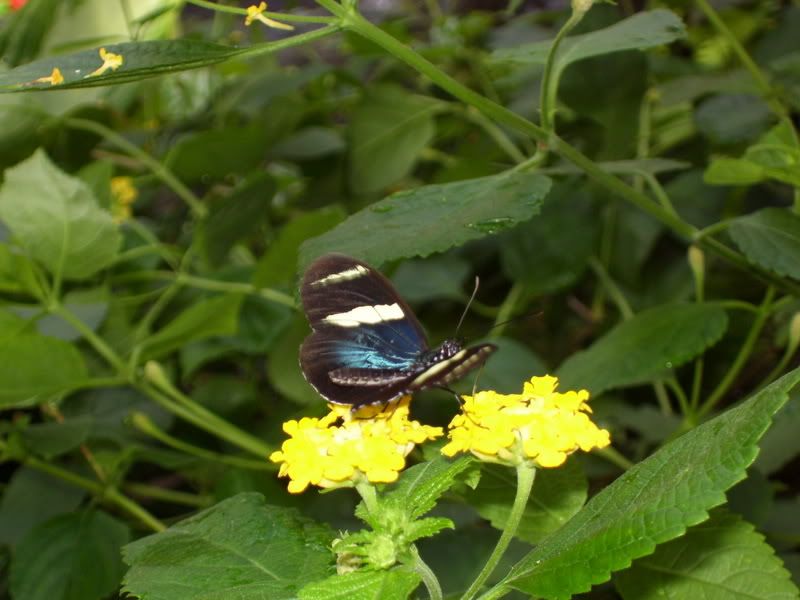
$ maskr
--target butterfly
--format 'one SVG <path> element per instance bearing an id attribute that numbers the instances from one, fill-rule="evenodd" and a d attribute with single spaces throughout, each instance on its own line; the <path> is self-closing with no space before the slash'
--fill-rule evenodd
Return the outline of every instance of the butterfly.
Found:
<path id="1" fill-rule="evenodd" d="M 482 364 L 498 347 L 487 343 L 466 347 L 454 339 L 445 340 L 439 347 L 430 349 L 419 321 L 385 276 L 365 263 L 341 254 L 327 254 L 315 260 L 305 271 L 300 290 L 302 304 L 313 331 L 304 341 L 300 350 L 300 365 L 306 379 L 327 401 L 356 408 L 366 405 L 387 404 L 401 396 L 432 387 L 442 387 Z"/>

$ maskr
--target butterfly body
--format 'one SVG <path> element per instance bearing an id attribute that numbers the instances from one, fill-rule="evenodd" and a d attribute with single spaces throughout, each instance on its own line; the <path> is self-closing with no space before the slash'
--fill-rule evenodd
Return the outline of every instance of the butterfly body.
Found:
<path id="1" fill-rule="evenodd" d="M 330 402 L 358 407 L 369 404 L 385 404 L 403 395 L 430 387 L 443 386 L 483 363 L 496 348 L 492 343 L 466 347 L 456 340 L 447 340 L 436 348 L 430 350 L 422 328 L 410 308 L 383 275 L 365 263 L 340 254 L 328 254 L 314 261 L 306 271 L 301 287 L 301 299 L 313 331 L 305 340 L 300 351 L 301 368 L 308 382 Z"/>

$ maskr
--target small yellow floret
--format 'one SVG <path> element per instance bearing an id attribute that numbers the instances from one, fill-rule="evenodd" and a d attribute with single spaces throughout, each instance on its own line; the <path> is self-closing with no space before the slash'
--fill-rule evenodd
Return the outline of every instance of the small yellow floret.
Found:
<path id="1" fill-rule="evenodd" d="M 579 449 L 585 451 L 610 445 L 609 431 L 599 428 L 588 418 L 591 410 L 586 403 L 590 394 L 585 390 L 560 393 L 555 391 L 559 380 L 553 376 L 535 377 L 525 384 L 521 394 L 504 395 L 490 390 L 464 397 L 463 411 L 450 422 L 449 441 L 442 449 L 442 453 L 448 456 L 467 451 L 486 461 L 515 465 L 528 462 L 537 467 L 557 467 L 564 463 L 568 455 Z"/>
<path id="2" fill-rule="evenodd" d="M 104 48 L 100 48 L 99 53 L 101 60 L 103 60 L 103 64 L 97 69 L 84 77 L 87 78 L 103 75 L 107 70 L 115 71 L 123 64 L 124 60 L 122 55 L 109 52 Z"/>
<path id="3" fill-rule="evenodd" d="M 48 83 L 51 85 L 58 85 L 64 82 L 64 78 L 59 69 L 55 66 L 49 76 L 43 77 L 37 79 L 32 83 Z"/>
<path id="4" fill-rule="evenodd" d="M 324 488 L 351 487 L 360 482 L 387 483 L 395 481 L 405 465 L 405 458 L 415 445 L 443 435 L 442 428 L 426 426 L 408 419 L 410 397 L 403 397 L 395 406 L 381 408 L 367 407 L 354 415 L 348 406 L 330 405 L 331 413 L 321 418 L 305 418 L 287 421 L 282 428 L 290 436 L 269 459 L 280 464 L 279 476 L 290 478 L 288 489 L 291 493 L 301 493 L 311 484 Z"/>
<path id="5" fill-rule="evenodd" d="M 244 25 L 250 26 L 256 19 L 269 27 L 285 30 L 294 30 L 293 26 L 268 18 L 263 14 L 267 8 L 267 2 L 260 2 L 259 6 L 253 5 L 246 7 L 247 14 Z"/>
<path id="6" fill-rule="evenodd" d="M 113 219 L 117 223 L 121 223 L 131 218 L 132 214 L 132 206 L 138 196 L 138 192 L 133 183 L 133 178 L 126 176 L 119 176 L 111 179 L 110 183 L 112 200 L 111 209 Z"/>

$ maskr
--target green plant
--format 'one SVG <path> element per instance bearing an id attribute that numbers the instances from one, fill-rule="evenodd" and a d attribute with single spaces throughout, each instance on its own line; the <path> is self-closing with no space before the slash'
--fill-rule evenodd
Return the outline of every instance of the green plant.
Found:
<path id="1" fill-rule="evenodd" d="M 0 502 L 0 592 L 15 600 L 112 597 L 119 592 L 146 599 L 219 598 L 501 597 L 516 592 L 549 599 L 582 594 L 629 597 L 797 598 L 799 483 L 790 467 L 800 456 L 797 351 L 800 340 L 800 141 L 792 118 L 800 108 L 800 8 L 749 5 L 719 14 L 704 0 L 689 8 L 652 3 L 642 12 L 575 1 L 568 12 L 526 13 L 513 1 L 505 11 L 444 14 L 436 0 L 380 22 L 362 15 L 356 0 L 317 0 L 314 14 L 246 9 L 203 0 L 131 2 L 30 0 L 21 11 L 3 13 L 0 47 L 8 67 L 0 77 L 0 167 L 0 452 L 6 482 Z M 395 484 L 398 468 L 359 479 L 333 478 L 359 490 L 289 495 L 278 475 L 283 421 L 320 417 L 325 405 L 301 377 L 296 350 L 309 329 L 296 301 L 296 278 L 313 259 L 329 250 L 348 253 L 387 269 L 437 339 L 452 334 L 474 273 L 482 283 L 464 328 L 489 334 L 500 349 L 480 374 L 480 386 L 511 396 L 533 376 L 556 373 L 562 391 L 588 389 L 595 422 L 610 432 L 612 446 L 559 461 L 445 459 L 435 441 L 416 449 Z M 419 421 L 444 426 L 458 407 L 431 391 L 411 403 Z"/>

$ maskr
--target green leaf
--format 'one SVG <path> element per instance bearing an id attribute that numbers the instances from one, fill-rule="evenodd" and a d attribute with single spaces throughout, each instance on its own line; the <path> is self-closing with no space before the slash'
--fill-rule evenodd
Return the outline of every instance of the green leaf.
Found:
<path id="1" fill-rule="evenodd" d="M 270 383 L 287 399 L 302 406 L 307 406 L 323 402 L 322 398 L 307 381 L 303 375 L 298 360 L 298 349 L 310 331 L 309 327 L 304 316 L 298 314 L 277 341 L 268 358 L 267 367 L 267 372 Z"/>
<path id="2" fill-rule="evenodd" d="M 765 179 L 766 175 L 764 168 L 746 159 L 727 158 L 715 158 L 703 173 L 703 182 L 715 185 L 751 185 L 759 182 Z"/>
<path id="3" fill-rule="evenodd" d="M 13 252 L 8 245 L 0 243 L 0 292 L 6 292 L 12 294 L 28 294 L 36 296 L 41 295 L 40 286 L 34 274 L 35 266 L 30 259 L 23 255 Z"/>
<path id="4" fill-rule="evenodd" d="M 699 131 L 708 138 L 712 143 L 720 145 L 730 145 L 755 141 L 767 128 L 774 118 L 766 102 L 757 96 L 749 94 L 716 94 L 702 101 L 694 112 L 694 121 Z"/>
<path id="5" fill-rule="evenodd" d="M 540 358 L 527 346 L 511 338 L 503 337 L 499 338 L 485 338 L 480 341 L 497 345 L 498 349 L 485 364 L 480 373 L 478 380 L 479 389 L 492 390 L 506 394 L 520 393 L 524 383 L 534 376 L 538 376 L 547 374 L 547 368 Z M 463 378 L 461 382 L 454 384 L 454 388 L 471 394 L 473 382 Z"/>
<path id="6" fill-rule="evenodd" d="M 85 496 L 84 491 L 55 477 L 25 466 L 17 469 L 11 477 L 0 500 L 0 544 L 16 545 L 33 527 L 56 515 L 69 512 L 77 508 Z"/>
<path id="7" fill-rule="evenodd" d="M 550 180 L 538 174 L 509 171 L 497 175 L 445 184 L 429 185 L 394 194 L 353 215 L 332 230 L 303 244 L 300 250 L 300 263 L 304 268 L 315 258 L 329 251 L 336 251 L 358 257 L 376 266 L 393 259 L 415 256 L 427 256 L 509 228 L 536 215 L 550 187 Z"/>
<path id="8" fill-rule="evenodd" d="M 562 389 L 588 389 L 594 396 L 612 388 L 634 385 L 660 378 L 666 373 L 696 356 L 721 338 L 727 327 L 727 315 L 721 307 L 711 304 L 673 304 L 660 306 L 641 312 L 629 320 L 621 323 L 585 350 L 574 354 L 562 364 L 558 371 Z"/>
<path id="9" fill-rule="evenodd" d="M 64 89 L 101 86 L 137 80 L 164 73 L 201 67 L 221 63 L 247 50 L 242 48 L 227 47 L 195 39 L 179 39 L 175 40 L 156 40 L 103 45 L 106 51 L 122 56 L 123 62 L 116 70 L 108 69 L 102 75 L 91 76 L 103 63 L 97 48 L 59 56 L 45 58 L 15 68 L 0 75 L 0 92 Z M 50 76 L 54 68 L 59 68 L 65 82 L 56 86 L 46 82 L 36 82 L 41 78 Z"/>
<path id="10" fill-rule="evenodd" d="M 520 525 L 515 534 L 518 538 L 534 544 L 540 543 L 545 536 L 557 530 L 582 508 L 586 500 L 588 492 L 588 484 L 582 468 L 576 460 L 571 460 L 558 469 L 538 469 L 532 495 L 528 502 Z M 505 466 L 483 464 L 479 485 L 475 490 L 466 494 L 466 501 L 477 510 L 480 515 L 491 522 L 494 527 L 501 530 L 505 527 L 515 495 L 516 487 L 516 477 L 513 469 Z"/>
<path id="11" fill-rule="evenodd" d="M 209 217 L 201 222 L 198 229 L 198 236 L 206 258 L 211 265 L 218 266 L 224 264 L 228 253 L 235 244 L 247 236 L 253 233 L 267 222 L 268 211 L 276 188 L 274 181 L 268 174 L 262 172 L 246 180 L 225 197 L 216 199 L 211 205 Z"/>
<path id="12" fill-rule="evenodd" d="M 654 554 L 635 561 L 632 566 L 614 578 L 617 588 L 626 600 L 655 600 L 667 597 L 680 598 L 702 598 L 706 600 L 743 600 L 757 598 L 767 600 L 796 599 L 800 593 L 774 551 L 751 525 L 736 515 L 717 509 L 708 521 L 691 528 L 681 537 L 658 547 Z"/>
<path id="13" fill-rule="evenodd" d="M 295 510 L 265 504 L 263 496 L 256 493 L 242 493 L 175 525 L 163 532 L 142 539 L 125 546 L 124 559 L 131 567 L 124 579 L 124 591 L 136 597 L 152 600 L 222 600 L 234 598 L 238 600 L 276 600 L 295 598 L 300 587 L 306 583 L 329 575 L 332 556 L 329 547 L 334 535 L 328 528 L 302 517 Z"/>
<path id="14" fill-rule="evenodd" d="M 420 577 L 416 573 L 405 568 L 397 568 L 390 570 L 354 572 L 333 576 L 327 579 L 309 584 L 302 588 L 298 596 L 302 600 L 406 600 L 420 583 Z"/>
<path id="15" fill-rule="evenodd" d="M 108 311 L 109 295 L 107 288 L 101 288 L 79 289 L 65 294 L 62 301 L 63 306 L 86 325 L 91 331 L 96 331 L 104 319 Z M 40 334 L 68 341 L 77 341 L 83 335 L 70 324 L 57 315 L 49 314 L 36 319 L 36 327 Z M 33 319 L 41 315 L 41 307 L 28 305 L 22 306 L 13 305 L 10 308 L 22 316 Z"/>
<path id="16" fill-rule="evenodd" d="M 274 155 L 291 160 L 306 160 L 315 159 L 342 152 L 345 147 L 345 142 L 340 133 L 333 129 L 321 127 L 307 127 L 296 132 L 289 137 L 274 145 L 271 150 Z"/>
<path id="17" fill-rule="evenodd" d="M 465 302 L 469 299 L 462 288 L 471 268 L 467 261 L 454 255 L 434 256 L 424 260 L 408 260 L 401 263 L 393 274 L 392 279 L 394 285 L 403 298 L 410 302 L 423 302 L 438 299 L 448 299 Z"/>
<path id="18" fill-rule="evenodd" d="M 50 459 L 75 449 L 86 440 L 92 425 L 90 419 L 77 419 L 60 422 L 41 423 L 28 426 L 22 433 L 22 438 L 27 449 L 36 454 Z"/>
<path id="19" fill-rule="evenodd" d="M 0 217 L 29 255 L 38 260 L 53 274 L 69 279 L 87 279 L 114 261 L 121 242 L 121 236 L 109 213 L 100 209 L 89 188 L 81 180 L 66 174 L 51 162 L 44 151 L 40 149 L 25 161 L 6 171 L 4 184 L 0 190 Z"/>
<path id="20" fill-rule="evenodd" d="M 356 194 L 369 194 L 378 192 L 405 176 L 411 171 L 421 150 L 430 143 L 435 133 L 434 114 L 442 108 L 439 102 L 423 96 L 412 95 L 399 88 L 379 88 L 370 92 L 352 114 L 348 133 L 350 144 L 349 176 L 352 189 Z"/>
<path id="21" fill-rule="evenodd" d="M 761 471 L 767 474 L 775 473 L 800 453 L 800 437 L 797 433 L 800 429 L 800 394 L 796 391 L 792 395 L 790 400 L 776 415 L 774 424 L 765 435 L 761 443 L 761 451 L 754 465 Z"/>
<path id="22" fill-rule="evenodd" d="M 800 369 L 796 369 L 738 406 L 684 434 L 629 470 L 591 499 L 582 510 L 565 525 L 547 538 L 512 569 L 503 582 L 526 593 L 548 599 L 565 599 L 609 579 L 611 572 L 626 568 L 633 559 L 652 553 L 657 545 L 682 535 L 687 528 L 707 520 L 708 510 L 725 502 L 725 491 L 742 478 L 758 452 L 756 444 L 770 424 L 772 415 L 786 402 L 788 393 L 800 380 Z"/>
<path id="23" fill-rule="evenodd" d="M 150 359 L 165 355 L 193 341 L 209 337 L 234 334 L 237 330 L 239 309 L 243 298 L 237 294 L 227 294 L 211 297 L 194 303 L 177 316 L 143 343 L 143 355 Z"/>
<path id="24" fill-rule="evenodd" d="M 468 457 L 462 457 L 452 462 L 442 457 L 438 457 L 432 460 L 415 465 L 403 472 L 399 480 L 384 497 L 385 502 L 404 508 L 412 518 L 421 516 L 433 509 L 438 499 L 453 486 L 459 475 L 469 468 L 473 461 Z"/>
<path id="25" fill-rule="evenodd" d="M 0 336 L 0 379 L 3 383 L 0 387 L 0 408 L 30 406 L 50 400 L 56 395 L 76 388 L 87 379 L 88 373 L 80 352 L 72 344 L 57 339 L 24 332 L 7 337 Z"/>
<path id="26" fill-rule="evenodd" d="M 584 187 L 569 184 L 556 186 L 548 196 L 541 213 L 538 217 L 516 227 L 504 235 L 501 247 L 501 263 L 504 271 L 512 280 L 525 284 L 526 290 L 536 294 L 548 294 L 570 286 L 584 273 L 590 256 L 595 252 L 599 233 L 600 220 L 591 198 Z"/>
<path id="27" fill-rule="evenodd" d="M 609 27 L 588 33 L 566 38 L 560 46 L 556 60 L 556 69 L 562 70 L 571 63 L 591 57 L 626 50 L 645 49 L 667 44 L 686 37 L 685 27 L 679 18 L 671 11 L 661 9 L 652 11 L 638 13 Z M 549 41 L 517 45 L 513 48 L 501 49 L 492 53 L 493 62 L 508 62 L 526 64 L 544 64 L 553 42 Z"/>
<path id="28" fill-rule="evenodd" d="M 786 209 L 776 208 L 766 208 L 736 220 L 729 230 L 732 239 L 750 261 L 784 276 L 800 279 L 800 216 Z"/>
<path id="29" fill-rule="evenodd" d="M 257 264 L 253 280 L 254 285 L 259 286 L 292 285 L 296 277 L 299 251 L 301 244 L 306 240 L 323 234 L 344 220 L 347 215 L 339 205 L 332 205 L 310 212 L 301 214 L 290 221 L 279 231 L 276 239 L 269 247 L 267 251 Z"/>
<path id="30" fill-rule="evenodd" d="M 18 600 L 99 600 L 106 597 L 118 588 L 123 571 L 120 549 L 129 539 L 128 527 L 107 514 L 94 510 L 55 517 L 35 527 L 17 546 L 9 577 L 12 595 Z"/>

